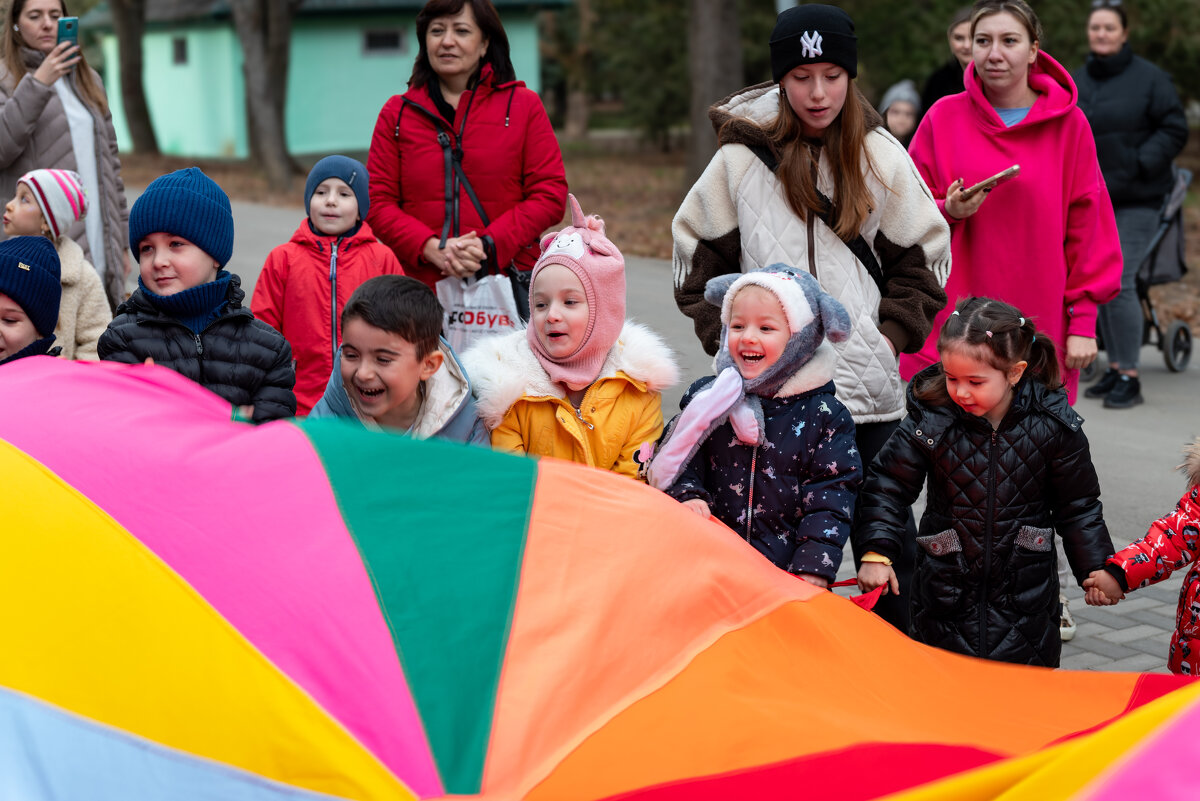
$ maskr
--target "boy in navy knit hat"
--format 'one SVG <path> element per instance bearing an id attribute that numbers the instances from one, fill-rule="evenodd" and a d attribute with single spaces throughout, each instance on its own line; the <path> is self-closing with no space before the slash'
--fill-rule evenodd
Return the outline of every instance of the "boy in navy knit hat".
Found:
<path id="1" fill-rule="evenodd" d="M 28 356 L 39 355 L 57 355 L 58 349 L 53 347 L 55 326 L 58 319 L 61 291 L 59 258 L 52 244 L 42 236 L 16 236 L 0 243 L 0 365 Z"/>
<path id="2" fill-rule="evenodd" d="M 241 305 L 244 297 L 239 277 L 223 269 L 232 254 L 234 230 L 229 199 L 219 186 L 197 168 L 188 168 L 155 178 L 134 204 L 129 217 L 130 245 L 141 267 L 137 290 L 121 306 L 99 342 L 99 358 L 133 364 L 149 361 L 171 368 L 211 390 L 257 422 L 292 416 L 295 411 L 295 375 L 289 343 L 274 329 L 260 321 Z"/>
<path id="3" fill-rule="evenodd" d="M 378 275 L 404 275 L 402 268 L 391 249 L 378 242 L 365 220 L 369 206 L 368 175 L 364 164 L 345 156 L 333 155 L 320 159 L 308 176 L 305 188 L 305 208 L 308 215 L 287 243 L 281 244 L 270 252 L 257 282 L 251 305 L 254 315 L 278 330 L 289 340 L 296 360 L 296 382 L 297 414 L 306 415 L 321 398 L 333 369 L 335 356 L 341 340 L 340 317 L 346 303 L 354 291 L 367 280 Z"/>

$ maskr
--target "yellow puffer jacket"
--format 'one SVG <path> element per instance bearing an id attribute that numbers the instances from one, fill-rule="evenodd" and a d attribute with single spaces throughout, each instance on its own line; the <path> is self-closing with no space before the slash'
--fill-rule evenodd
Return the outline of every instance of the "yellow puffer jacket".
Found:
<path id="1" fill-rule="evenodd" d="M 563 386 L 553 383 L 528 346 L 525 330 L 482 339 L 461 357 L 476 393 L 478 411 L 491 433 L 493 449 L 564 459 L 635 477 L 638 467 L 633 457 L 644 442 L 656 442 L 662 431 L 661 391 L 678 382 L 678 368 L 670 351 L 661 338 L 643 326 L 627 321 L 594 383 L 587 389 L 578 412 L 566 398 Z"/>

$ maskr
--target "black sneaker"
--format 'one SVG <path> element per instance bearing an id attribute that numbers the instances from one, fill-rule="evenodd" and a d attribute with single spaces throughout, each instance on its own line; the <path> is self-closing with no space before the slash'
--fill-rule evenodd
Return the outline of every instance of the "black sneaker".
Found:
<path id="1" fill-rule="evenodd" d="M 1085 391 L 1084 395 L 1088 398 L 1102 398 L 1108 395 L 1115 387 L 1121 375 L 1118 370 L 1109 367 L 1099 380 Z"/>
<path id="2" fill-rule="evenodd" d="M 1144 399 L 1140 393 L 1140 380 L 1136 377 L 1121 375 L 1114 388 L 1109 392 L 1104 401 L 1104 408 L 1129 408 L 1142 403 Z"/>

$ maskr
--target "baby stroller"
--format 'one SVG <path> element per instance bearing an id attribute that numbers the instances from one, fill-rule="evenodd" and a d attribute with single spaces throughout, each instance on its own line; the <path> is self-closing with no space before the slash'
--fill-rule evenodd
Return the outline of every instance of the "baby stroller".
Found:
<path id="1" fill-rule="evenodd" d="M 1187 368 L 1192 352 L 1192 335 L 1188 324 L 1181 320 L 1173 320 L 1164 330 L 1151 301 L 1149 290 L 1151 286 L 1178 281 L 1187 270 L 1184 257 L 1182 205 L 1193 176 L 1190 170 L 1174 167 L 1174 183 L 1160 210 L 1158 226 L 1141 261 L 1135 281 L 1136 292 L 1144 314 L 1143 344 L 1155 344 L 1162 353 L 1167 367 L 1171 372 L 1181 372 Z M 1102 362 L 1098 357 L 1080 375 L 1081 381 L 1091 381 L 1098 376 Z M 1098 346 L 1103 349 L 1104 343 L 1098 340 Z"/>

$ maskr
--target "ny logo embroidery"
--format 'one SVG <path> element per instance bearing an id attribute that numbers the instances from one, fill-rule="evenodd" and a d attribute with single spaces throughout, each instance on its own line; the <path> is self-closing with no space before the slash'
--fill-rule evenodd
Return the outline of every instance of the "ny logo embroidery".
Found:
<path id="1" fill-rule="evenodd" d="M 804 32 L 801 37 L 802 51 L 802 57 L 807 58 L 819 56 L 823 55 L 822 48 L 822 37 L 818 31 Z"/>

